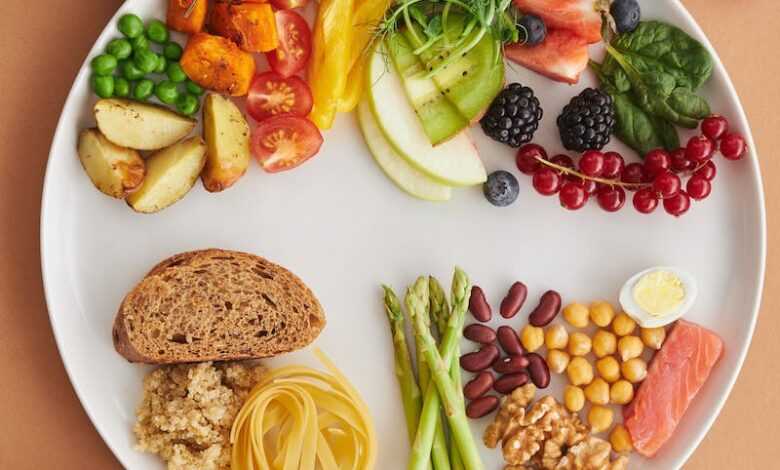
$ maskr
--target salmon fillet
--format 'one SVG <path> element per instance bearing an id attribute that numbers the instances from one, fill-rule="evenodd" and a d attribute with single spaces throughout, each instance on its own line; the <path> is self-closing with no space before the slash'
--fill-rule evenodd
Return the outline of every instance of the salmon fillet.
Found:
<path id="1" fill-rule="evenodd" d="M 672 330 L 661 349 L 655 356 L 651 364 L 646 378 L 640 387 L 634 399 L 624 410 L 624 424 L 630 434 L 636 451 L 646 457 L 652 457 L 672 435 L 686 410 L 708 378 L 713 367 L 722 355 L 723 341 L 715 333 L 695 324 L 680 320 Z"/>

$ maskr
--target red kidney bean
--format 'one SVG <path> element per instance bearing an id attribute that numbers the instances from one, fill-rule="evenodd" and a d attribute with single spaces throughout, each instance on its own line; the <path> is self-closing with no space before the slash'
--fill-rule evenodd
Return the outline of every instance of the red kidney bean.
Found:
<path id="1" fill-rule="evenodd" d="M 494 344 L 488 344 L 490 345 L 485 345 L 478 351 L 465 354 L 460 359 L 460 364 L 462 368 L 470 372 L 479 372 L 489 368 L 499 355 L 499 350 Z"/>
<path id="2" fill-rule="evenodd" d="M 496 380 L 493 387 L 496 392 L 506 395 L 511 394 L 516 389 L 528 383 L 529 377 L 525 371 L 513 374 L 505 375 Z"/>
<path id="3" fill-rule="evenodd" d="M 469 302 L 469 309 L 475 319 L 481 322 L 488 322 L 492 317 L 492 313 L 491 308 L 487 301 L 483 291 L 479 286 L 473 285 Z"/>
<path id="4" fill-rule="evenodd" d="M 494 377 L 492 373 L 488 371 L 483 371 L 477 375 L 463 387 L 464 397 L 469 400 L 474 400 L 482 396 L 490 390 L 494 383 Z"/>
<path id="5" fill-rule="evenodd" d="M 561 297 L 556 291 L 548 290 L 541 297 L 538 305 L 529 316 L 529 323 L 534 326 L 539 327 L 545 326 L 553 320 L 559 312 L 561 307 Z"/>
<path id="6" fill-rule="evenodd" d="M 512 327 L 506 326 L 500 326 L 497 331 L 497 339 L 503 350 L 510 355 L 522 355 L 524 351 L 517 333 Z"/>
<path id="7" fill-rule="evenodd" d="M 550 382 L 550 372 L 547 363 L 543 357 L 535 353 L 529 353 L 525 356 L 529 363 L 527 369 L 527 371 L 531 379 L 535 386 L 541 389 L 546 388 Z"/>
<path id="8" fill-rule="evenodd" d="M 502 301 L 500 307 L 500 312 L 501 316 L 508 319 L 514 317 L 521 308 L 527 297 L 527 287 L 521 282 L 515 282 L 509 290 L 506 296 Z"/>
<path id="9" fill-rule="evenodd" d="M 463 333 L 464 337 L 474 342 L 485 344 L 491 344 L 495 342 L 496 338 L 496 332 L 491 328 L 487 326 L 475 323 L 465 327 Z"/>
<path id="10" fill-rule="evenodd" d="M 466 415 L 472 419 L 479 419 L 489 414 L 497 409 L 499 405 L 499 398 L 493 395 L 487 395 L 472 401 L 466 406 Z"/>
<path id="11" fill-rule="evenodd" d="M 493 364 L 493 369 L 500 374 L 511 374 L 520 372 L 530 365 L 527 358 L 523 356 L 510 356 L 501 359 Z"/>

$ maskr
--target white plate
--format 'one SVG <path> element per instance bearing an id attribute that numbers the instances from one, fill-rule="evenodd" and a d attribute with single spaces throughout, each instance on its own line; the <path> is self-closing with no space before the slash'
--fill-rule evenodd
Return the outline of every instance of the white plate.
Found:
<path id="1" fill-rule="evenodd" d="M 453 265 L 458 263 L 484 288 L 495 307 L 512 281 L 521 279 L 530 287 L 528 306 L 510 323 L 518 328 L 540 293 L 549 288 L 560 290 L 565 301 L 606 298 L 616 302 L 619 288 L 631 274 L 652 265 L 676 265 L 694 274 L 700 283 L 700 297 L 687 318 L 717 331 L 726 342 L 726 353 L 686 414 L 674 437 L 652 461 L 633 456 L 632 468 L 671 469 L 682 465 L 705 435 L 727 397 L 746 355 L 758 311 L 765 265 L 765 213 L 757 156 L 742 108 L 720 61 L 704 91 L 714 110 L 726 116 L 750 141 L 750 159 L 736 163 L 720 160 L 712 196 L 678 220 L 661 211 L 645 217 L 626 207 L 620 214 L 606 214 L 593 203 L 575 214 L 559 208 L 557 199 L 535 195 L 527 177 L 521 177 L 520 199 L 508 209 L 492 208 L 477 188 L 458 191 L 453 201 L 442 205 L 414 200 L 392 185 L 368 154 L 352 115 L 341 115 L 318 156 L 294 171 L 269 176 L 255 165 L 235 187 L 221 194 L 206 194 L 200 184 L 183 200 L 158 215 L 141 215 L 96 191 L 82 170 L 75 152 L 78 130 L 94 124 L 90 110 L 94 99 L 88 86 L 89 68 L 86 61 L 65 105 L 52 146 L 45 182 L 41 226 L 43 274 L 51 320 L 64 363 L 77 393 L 100 434 L 127 469 L 163 469 L 158 458 L 133 451 L 132 425 L 146 367 L 129 364 L 112 349 L 111 323 L 121 299 L 154 263 L 174 253 L 207 246 L 252 251 L 282 264 L 299 274 L 317 293 L 328 314 L 328 325 L 316 344 L 329 353 L 367 399 L 381 437 L 379 470 L 404 468 L 408 447 L 392 363 L 391 344 L 380 300 L 379 282 L 387 282 L 400 290 L 417 275 L 431 272 L 448 281 Z M 551 152 L 562 150 L 555 134 L 555 117 L 564 104 L 582 88 L 595 84 L 589 72 L 576 87 L 554 83 L 515 66 L 508 77 L 534 87 L 546 112 L 537 139 Z M 693 20 L 677 1 L 643 1 L 645 18 L 663 18 L 709 44 Z M 487 168 L 513 170 L 513 151 L 491 142 L 475 131 Z M 144 17 L 164 17 L 164 0 L 131 0 L 116 15 L 133 11 Z M 118 34 L 113 18 L 90 52 L 90 59 Z M 499 468 L 499 452 L 482 449 L 487 468 Z M 270 363 L 311 359 L 305 351 Z M 473 424 L 478 438 L 486 422 Z M 557 394 L 562 380 L 557 377 L 551 390 Z"/>

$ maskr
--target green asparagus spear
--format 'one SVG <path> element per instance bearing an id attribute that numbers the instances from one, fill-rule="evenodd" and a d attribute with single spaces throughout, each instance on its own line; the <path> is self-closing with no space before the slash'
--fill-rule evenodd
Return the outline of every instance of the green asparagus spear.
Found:
<path id="1" fill-rule="evenodd" d="M 429 292 L 431 316 L 433 320 L 436 324 L 441 338 L 444 334 L 451 312 L 444 290 L 438 280 L 434 276 L 429 276 Z M 452 470 L 464 470 L 463 463 L 454 440 L 450 439 L 449 443 L 450 459 Z M 459 393 L 460 398 L 465 401 L 463 397 L 461 373 L 459 363 L 453 360 L 450 369 L 450 374 L 455 386 Z M 459 346 L 457 346 L 455 357 L 460 356 Z"/>
<path id="2" fill-rule="evenodd" d="M 430 454 L 435 470 L 451 470 L 443 420 L 439 414 L 434 432 L 432 447 Z M 425 307 L 416 312 L 424 323 L 430 334 L 431 321 L 428 283 L 426 278 L 420 276 L 414 285 L 413 289 L 419 297 L 421 304 Z M 424 348 L 420 335 L 415 334 L 415 340 L 417 348 L 417 364 L 420 390 L 424 390 L 428 388 L 430 381 L 430 371 L 427 363 L 421 353 Z M 407 293 L 406 301 L 407 303 L 407 309 L 411 315 L 412 310 L 409 307 L 409 294 Z"/>
<path id="3" fill-rule="evenodd" d="M 416 335 L 421 337 L 422 355 L 430 370 L 433 384 L 425 390 L 423 408 L 408 470 L 423 470 L 426 466 L 441 405 L 449 422 L 452 436 L 466 470 L 480 470 L 484 469 L 465 414 L 465 406 L 450 376 L 450 368 L 461 336 L 470 294 L 470 285 L 467 275 L 457 267 L 453 280 L 452 293 L 453 309 L 438 351 L 434 339 L 421 316 L 428 303 L 426 293 L 410 290 L 411 295 L 407 295 L 407 303 Z"/>
<path id="4" fill-rule="evenodd" d="M 416 381 L 407 344 L 405 335 L 404 318 L 398 298 L 390 287 L 383 285 L 385 309 L 387 314 L 393 339 L 395 360 L 395 371 L 400 387 L 410 444 L 414 441 L 422 405 L 422 398 L 420 390 Z"/>

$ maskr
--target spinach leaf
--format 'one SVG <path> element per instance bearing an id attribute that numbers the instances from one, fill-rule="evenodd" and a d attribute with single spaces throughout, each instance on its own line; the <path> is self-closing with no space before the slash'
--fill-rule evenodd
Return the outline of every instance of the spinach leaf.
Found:
<path id="1" fill-rule="evenodd" d="M 628 63 L 640 72 L 662 71 L 673 76 L 679 86 L 695 91 L 712 75 L 713 63 L 710 53 L 703 45 L 675 26 L 657 21 L 641 22 L 633 32 L 620 35 L 610 44 L 623 55 Z M 613 59 L 609 58 L 604 62 L 605 74 L 621 75 Z"/>
<path id="2" fill-rule="evenodd" d="M 705 118 L 711 114 L 710 107 L 706 100 L 690 90 L 686 88 L 681 87 L 674 90 L 668 99 L 668 103 L 676 112 L 694 119 L 698 121 Z"/>
<path id="3" fill-rule="evenodd" d="M 661 143 L 658 147 L 662 147 L 667 150 L 671 151 L 680 147 L 680 142 L 679 135 L 675 126 L 670 122 L 660 118 L 653 116 L 651 117 L 655 129 Z"/>

